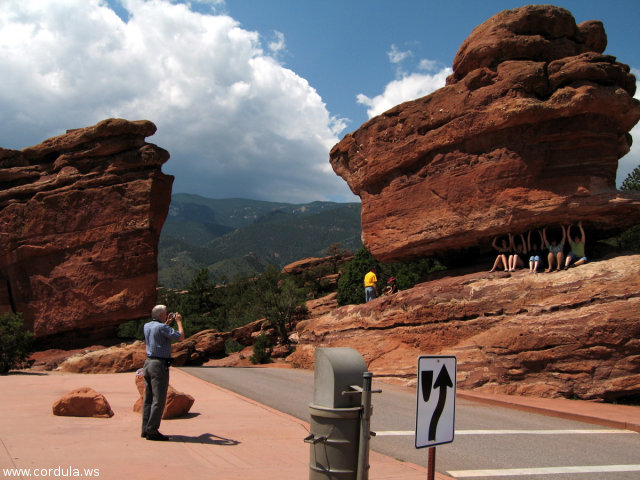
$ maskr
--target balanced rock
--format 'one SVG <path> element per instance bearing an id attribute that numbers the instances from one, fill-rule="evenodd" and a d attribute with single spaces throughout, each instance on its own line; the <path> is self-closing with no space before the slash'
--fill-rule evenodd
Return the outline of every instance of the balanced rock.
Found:
<path id="1" fill-rule="evenodd" d="M 364 244 L 378 260 L 391 261 L 477 247 L 489 249 L 494 235 L 518 233 L 547 225 L 583 221 L 593 238 L 640 222 L 640 195 L 622 194 L 615 189 L 618 160 L 630 150 L 630 131 L 640 118 L 640 102 L 634 98 L 635 80 L 628 66 L 605 54 L 606 36 L 602 22 L 592 21 L 578 25 L 569 11 L 548 5 L 524 7 L 501 12 L 477 27 L 460 47 L 446 86 L 430 95 L 397 106 L 362 125 L 331 149 L 330 158 L 333 169 L 362 200 L 362 227 Z"/>
<path id="2" fill-rule="evenodd" d="M 52 409 L 54 415 L 61 416 L 94 417 L 111 418 L 114 414 L 108 402 L 103 395 L 88 387 L 83 387 L 71 391 L 56 401 L 53 405 Z"/>
<path id="3" fill-rule="evenodd" d="M 109 119 L 90 127 L 73 130 L 20 151 L 0 149 L 0 311 L 22 312 L 26 324 L 38 339 L 55 339 L 56 347 L 90 343 L 91 339 L 109 336 L 121 322 L 149 315 L 156 298 L 158 238 L 169 208 L 173 177 L 162 173 L 161 167 L 169 158 L 168 152 L 144 140 L 157 131 L 154 124 L 146 120 L 132 122 L 122 119 Z"/>
<path id="4" fill-rule="evenodd" d="M 171 385 L 169 385 L 165 407 L 163 414 L 162 419 L 167 419 L 174 418 L 186 415 L 192 406 L 195 400 L 192 396 L 175 390 Z M 134 405 L 133 410 L 134 412 L 141 413 L 146 389 L 144 376 L 140 375 L 136 375 L 135 381 L 140 397 Z"/>

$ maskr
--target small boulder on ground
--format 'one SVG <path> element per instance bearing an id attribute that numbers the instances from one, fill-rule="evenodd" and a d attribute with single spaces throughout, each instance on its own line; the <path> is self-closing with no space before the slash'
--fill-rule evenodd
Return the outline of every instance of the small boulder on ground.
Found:
<path id="1" fill-rule="evenodd" d="M 84 387 L 73 390 L 54 402 L 52 409 L 54 415 L 61 416 L 92 417 L 109 418 L 114 415 L 108 402 L 103 395 L 88 387 Z"/>
<path id="2" fill-rule="evenodd" d="M 186 415 L 192 406 L 195 400 L 193 396 L 177 391 L 170 385 L 167 392 L 167 398 L 163 414 L 162 419 L 167 419 L 180 417 Z M 140 396 L 134 405 L 133 411 L 141 414 L 144 400 L 145 388 L 145 377 L 137 373 L 135 381 Z"/>

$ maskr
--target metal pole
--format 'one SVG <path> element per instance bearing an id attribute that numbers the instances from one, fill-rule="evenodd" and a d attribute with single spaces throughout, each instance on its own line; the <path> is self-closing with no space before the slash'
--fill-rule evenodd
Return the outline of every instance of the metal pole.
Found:
<path id="1" fill-rule="evenodd" d="M 361 399 L 362 411 L 361 415 L 357 473 L 356 480 L 368 480 L 369 466 L 370 421 L 371 413 L 371 393 L 372 378 L 373 374 L 370 372 L 363 372 L 363 383 Z"/>
<path id="2" fill-rule="evenodd" d="M 428 480 L 434 480 L 435 474 L 435 462 L 436 448 L 431 446 L 428 450 L 428 471 L 427 469 L 428 476 Z"/>

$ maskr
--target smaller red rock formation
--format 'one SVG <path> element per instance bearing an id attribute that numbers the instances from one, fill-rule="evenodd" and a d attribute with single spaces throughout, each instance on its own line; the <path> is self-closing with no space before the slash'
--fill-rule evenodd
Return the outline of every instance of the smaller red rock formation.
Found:
<path id="1" fill-rule="evenodd" d="M 50 371 L 55 369 L 62 363 L 70 357 L 77 354 L 85 354 L 97 350 L 101 350 L 105 348 L 104 346 L 95 345 L 87 348 L 70 350 L 52 349 L 45 350 L 32 353 L 27 360 L 33 362 L 29 370 L 36 371 Z"/>
<path id="2" fill-rule="evenodd" d="M 103 395 L 88 387 L 84 387 L 73 390 L 56 401 L 52 406 L 53 414 L 59 416 L 94 417 L 109 418 L 114 415 L 107 400 Z"/>
<path id="3" fill-rule="evenodd" d="M 602 23 L 595 21 L 577 24 L 569 11 L 548 5 L 533 5 L 500 12 L 476 28 L 458 50 L 447 85 L 428 96 L 396 106 L 362 125 L 358 130 L 345 136 L 329 153 L 332 167 L 362 200 L 362 226 L 364 243 L 372 254 L 381 261 L 394 261 L 471 248 L 490 250 L 492 237 L 510 232 L 515 234 L 547 225 L 584 222 L 594 239 L 596 235 L 640 223 L 640 195 L 622 194 L 614 188 L 618 160 L 630 150 L 631 138 L 628 133 L 640 118 L 640 102 L 634 98 L 635 80 L 628 66 L 603 53 L 607 40 Z"/>
<path id="4" fill-rule="evenodd" d="M 134 371 L 143 366 L 146 358 L 146 349 L 143 341 L 137 341 L 130 344 L 123 344 L 111 347 L 86 350 L 71 354 L 60 351 L 56 354 L 57 370 L 74 373 L 117 373 Z M 222 357 L 225 353 L 225 342 L 230 338 L 245 346 L 253 345 L 255 339 L 263 330 L 266 322 L 262 319 L 237 328 L 230 332 L 221 332 L 211 329 L 201 331 L 180 342 L 174 343 L 172 347 L 173 366 L 192 365 L 202 364 L 212 357 Z M 47 356 L 40 354 L 31 357 L 35 359 Z"/>
<path id="5" fill-rule="evenodd" d="M 145 342 L 138 341 L 131 344 L 126 344 L 85 352 L 78 353 L 70 356 L 59 364 L 57 369 L 64 372 L 77 373 L 120 373 L 134 371 L 138 368 L 142 367 L 146 358 Z"/>
<path id="6" fill-rule="evenodd" d="M 168 419 L 180 417 L 188 414 L 195 400 L 192 396 L 175 390 L 171 385 L 169 385 L 165 407 L 163 414 L 162 419 Z M 146 390 L 144 376 L 136 375 L 135 383 L 140 396 L 133 407 L 133 411 L 137 413 L 141 413 L 144 400 L 145 390 Z"/>

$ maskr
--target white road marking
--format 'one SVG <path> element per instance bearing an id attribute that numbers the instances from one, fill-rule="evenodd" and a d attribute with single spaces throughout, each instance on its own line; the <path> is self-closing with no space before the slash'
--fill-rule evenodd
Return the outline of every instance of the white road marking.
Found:
<path id="1" fill-rule="evenodd" d="M 610 465 L 588 466 L 547 467 L 533 468 L 500 469 L 486 470 L 469 470 L 447 471 L 448 474 L 456 478 L 489 477 L 536 475 L 548 475 L 572 473 L 596 473 L 619 472 L 627 472 L 640 471 L 640 465 L 636 464 L 630 465 Z"/>
<path id="2" fill-rule="evenodd" d="M 637 432 L 629 430 L 615 429 L 566 429 L 564 430 L 456 430 L 454 435 L 556 435 L 579 434 L 637 434 Z M 376 431 L 376 436 L 411 436 L 415 435 L 415 431 Z"/>

